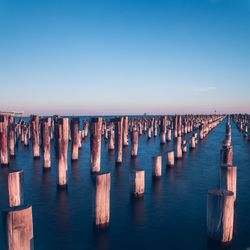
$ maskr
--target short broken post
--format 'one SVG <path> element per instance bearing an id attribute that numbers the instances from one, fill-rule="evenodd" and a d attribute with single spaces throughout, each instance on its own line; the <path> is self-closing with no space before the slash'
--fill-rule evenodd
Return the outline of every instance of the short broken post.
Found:
<path id="1" fill-rule="evenodd" d="M 138 131 L 135 129 L 134 128 L 131 136 L 131 157 L 136 157 L 138 154 Z"/>
<path id="2" fill-rule="evenodd" d="M 172 167 L 174 166 L 175 162 L 175 158 L 174 151 L 171 151 L 167 153 L 167 166 Z"/>
<path id="3" fill-rule="evenodd" d="M 2 211 L 3 225 L 4 229 L 5 247 L 4 249 L 13 250 L 32 250 L 34 249 L 33 242 L 33 225 L 32 206 L 19 206 L 17 207 L 13 207 Z"/>
<path id="4" fill-rule="evenodd" d="M 110 217 L 110 180 L 111 176 L 110 173 L 105 173 L 103 174 L 98 174 L 96 177 L 96 197 L 95 216 L 95 223 L 97 227 L 106 227 L 109 225 Z"/>
<path id="5" fill-rule="evenodd" d="M 9 171 L 8 178 L 8 185 L 9 203 L 9 207 L 12 207 L 19 206 L 23 205 L 24 201 L 23 183 L 24 179 L 24 174 L 23 170 L 18 170 L 10 172 Z"/>
<path id="6" fill-rule="evenodd" d="M 218 189 L 214 190 L 209 190 L 207 197 L 207 234 L 210 239 L 216 241 L 223 243 L 227 243 L 231 242 L 233 237 L 234 215 L 234 196 L 233 192 L 225 190 Z"/>
<path id="7" fill-rule="evenodd" d="M 145 171 L 141 169 L 138 169 L 131 172 L 131 174 L 130 179 L 131 177 L 130 183 L 131 181 L 131 192 L 132 196 L 137 197 L 137 198 L 140 197 L 144 196 L 145 186 Z"/>
<path id="8" fill-rule="evenodd" d="M 162 174 L 162 156 L 154 156 L 156 157 L 152 157 L 152 173 L 153 177 L 157 178 L 161 176 Z"/>

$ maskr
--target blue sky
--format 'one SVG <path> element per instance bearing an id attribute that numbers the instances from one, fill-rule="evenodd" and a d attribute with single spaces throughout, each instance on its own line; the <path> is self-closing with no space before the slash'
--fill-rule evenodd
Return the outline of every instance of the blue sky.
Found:
<path id="1" fill-rule="evenodd" d="M 150 114 L 214 112 L 250 112 L 250 0 L 133 0 L 92 0 L 88 1 L 60 0 L 0 0 L 0 110 L 11 110 L 42 114 L 84 114 L 88 115 L 105 114 L 140 114 L 146 112 Z"/>

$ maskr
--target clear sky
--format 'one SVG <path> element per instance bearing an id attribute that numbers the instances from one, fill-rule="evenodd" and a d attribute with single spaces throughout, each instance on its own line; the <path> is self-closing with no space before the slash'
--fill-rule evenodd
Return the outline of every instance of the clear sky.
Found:
<path id="1" fill-rule="evenodd" d="M 85 115 L 104 114 L 141 114 L 145 112 L 149 114 L 204 112 L 250 112 L 250 0 L 100 0 L 84 0 L 80 1 L 68 0 L 0 0 L 0 110 L 21 111 L 27 113 L 50 114 L 81 114 Z"/>

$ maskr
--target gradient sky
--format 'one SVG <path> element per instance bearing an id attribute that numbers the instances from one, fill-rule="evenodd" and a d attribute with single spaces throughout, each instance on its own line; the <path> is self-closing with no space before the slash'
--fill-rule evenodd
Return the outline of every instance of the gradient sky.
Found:
<path id="1" fill-rule="evenodd" d="M 81 1 L 67 0 L 0 0 L 0 110 L 24 111 L 26 113 L 51 114 L 81 114 L 85 115 L 104 114 L 141 114 L 145 112 L 149 114 L 204 112 L 250 112 L 250 0 L 98 0 Z"/>

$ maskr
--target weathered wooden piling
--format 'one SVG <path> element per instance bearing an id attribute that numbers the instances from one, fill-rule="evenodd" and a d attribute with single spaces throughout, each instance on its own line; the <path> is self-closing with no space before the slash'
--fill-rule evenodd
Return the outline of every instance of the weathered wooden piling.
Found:
<path id="1" fill-rule="evenodd" d="M 165 144 L 166 142 L 166 131 L 167 127 L 166 129 L 167 123 L 166 125 L 167 121 L 167 117 L 165 115 L 163 118 L 162 116 L 161 123 L 161 144 Z"/>
<path id="2" fill-rule="evenodd" d="M 34 249 L 33 242 L 33 225 L 32 206 L 17 206 L 19 207 L 15 207 L 7 209 L 2 211 L 3 225 L 4 229 L 5 247 L 4 249 L 13 250 L 32 250 Z"/>
<path id="3" fill-rule="evenodd" d="M 9 207 L 12 207 L 19 206 L 23 205 L 24 199 L 23 184 L 24 178 L 24 174 L 23 170 L 18 170 L 10 172 L 9 171 L 8 178 L 8 185 L 9 203 Z"/>
<path id="4" fill-rule="evenodd" d="M 23 143 L 25 147 L 28 147 L 29 145 L 29 135 L 28 137 L 29 130 L 28 126 L 30 125 L 24 125 L 22 131 L 23 139 Z"/>
<path id="5" fill-rule="evenodd" d="M 176 153 L 176 158 L 178 159 L 182 158 L 182 137 L 180 136 L 177 137 Z"/>
<path id="6" fill-rule="evenodd" d="M 138 154 L 138 131 L 135 129 L 134 129 L 131 135 L 131 155 L 132 157 L 136 157 Z"/>
<path id="7" fill-rule="evenodd" d="M 110 187 L 111 183 L 110 180 L 111 176 L 110 173 L 105 173 L 103 174 L 98 174 L 96 177 L 96 197 L 95 216 L 95 223 L 97 227 L 105 227 L 109 225 L 110 217 Z"/>
<path id="8" fill-rule="evenodd" d="M 84 121 L 84 126 L 83 124 L 84 128 L 85 137 L 88 137 L 89 125 L 90 124 L 86 121 Z"/>
<path id="9" fill-rule="evenodd" d="M 210 239 L 223 243 L 230 243 L 233 237 L 234 215 L 234 196 L 233 192 L 225 190 L 218 189 L 216 190 L 209 190 L 207 197 L 207 234 Z"/>
<path id="10" fill-rule="evenodd" d="M 58 121 L 58 144 L 59 154 L 58 173 L 58 186 L 62 188 L 67 186 L 67 173 L 68 165 L 67 167 L 68 153 L 69 131 L 69 123 L 68 118 L 59 118 Z"/>
<path id="11" fill-rule="evenodd" d="M 81 132 L 81 139 L 83 140 L 85 137 L 85 131 L 83 129 Z"/>
<path id="12" fill-rule="evenodd" d="M 199 136 L 200 140 L 203 140 L 204 138 L 204 126 L 202 123 L 200 126 L 200 131 Z"/>
<path id="13" fill-rule="evenodd" d="M 175 115 L 173 124 L 174 130 L 174 138 L 177 138 L 178 136 L 178 130 L 177 132 L 178 128 L 178 116 L 176 116 Z"/>
<path id="14" fill-rule="evenodd" d="M 148 134 L 147 138 L 150 139 L 151 139 L 152 135 L 152 131 L 151 127 L 149 128 L 148 129 Z"/>
<path id="15" fill-rule="evenodd" d="M 237 182 L 237 167 L 235 166 L 221 166 L 220 177 L 220 188 L 225 190 L 232 191 L 234 194 L 234 200 L 236 200 Z"/>
<path id="16" fill-rule="evenodd" d="M 140 197 L 144 196 L 145 186 L 145 171 L 141 169 L 137 169 L 137 170 L 132 171 L 130 176 L 131 190 L 131 194 L 135 197 Z"/>
<path id="17" fill-rule="evenodd" d="M 167 166 L 173 167 L 175 163 L 175 158 L 174 151 L 171 151 L 167 153 Z"/>
<path id="18" fill-rule="evenodd" d="M 167 130 L 167 140 L 168 142 L 172 140 L 172 132 L 170 128 Z"/>
<path id="19" fill-rule="evenodd" d="M 187 151 L 187 144 L 186 140 L 183 140 L 182 147 L 183 154 L 184 153 L 188 152 Z"/>
<path id="20" fill-rule="evenodd" d="M 59 156 L 59 120 L 58 122 L 59 117 L 56 115 L 53 116 L 54 121 L 53 119 L 54 123 L 54 146 L 56 158 L 60 157 Z"/>
<path id="21" fill-rule="evenodd" d="M 123 146 L 128 146 L 128 118 L 126 115 L 123 120 Z"/>
<path id="22" fill-rule="evenodd" d="M 0 160 L 1 166 L 7 166 L 9 163 L 8 143 L 8 120 L 7 116 L 1 115 L 0 116 Z"/>
<path id="23" fill-rule="evenodd" d="M 91 162 L 92 165 L 91 170 L 93 172 L 98 172 L 100 171 L 101 155 L 101 134 L 102 122 L 102 118 L 99 118 L 95 117 L 91 119 L 90 127 L 91 131 L 90 144 Z"/>
<path id="24" fill-rule="evenodd" d="M 82 147 L 82 132 L 83 131 L 79 130 L 78 135 L 78 148 L 81 149 Z"/>
<path id="25" fill-rule="evenodd" d="M 153 177 L 157 177 L 156 178 L 161 176 L 162 174 L 162 156 L 154 156 L 156 157 L 152 157 L 152 173 Z"/>
<path id="26" fill-rule="evenodd" d="M 191 143 L 190 147 L 191 149 L 195 149 L 196 147 L 196 137 L 194 136 L 193 135 L 191 139 Z"/>
<path id="27" fill-rule="evenodd" d="M 16 141 L 15 128 L 15 120 L 13 116 L 10 116 L 9 119 L 9 151 L 10 157 L 15 157 L 15 145 Z"/>
<path id="28" fill-rule="evenodd" d="M 32 134 L 33 150 L 33 155 L 34 159 L 36 159 L 40 158 L 40 146 L 39 129 L 39 116 L 35 116 L 35 115 L 31 117 L 32 127 Z"/>
<path id="29" fill-rule="evenodd" d="M 233 150 L 232 146 L 228 146 L 224 145 L 223 146 L 221 150 L 221 166 L 224 166 L 233 165 Z"/>
<path id="30" fill-rule="evenodd" d="M 50 128 L 51 122 L 49 118 L 45 118 L 42 123 L 42 129 L 43 147 L 43 156 L 44 168 L 50 168 L 51 166 L 51 135 Z"/>
<path id="31" fill-rule="evenodd" d="M 181 116 L 177 116 L 178 124 L 177 122 L 177 127 L 178 137 L 181 137 L 182 135 L 182 117 Z"/>
<path id="32" fill-rule="evenodd" d="M 110 127 L 110 132 L 109 145 L 109 149 L 110 151 L 115 149 L 115 135 L 114 124 L 115 123 L 111 122 Z"/>
<path id="33" fill-rule="evenodd" d="M 80 119 L 78 118 L 72 118 L 71 121 L 71 136 L 72 140 L 71 147 L 71 160 L 74 161 L 78 160 L 79 150 L 79 129 Z"/>
<path id="34" fill-rule="evenodd" d="M 116 162 L 118 163 L 122 163 L 122 158 L 123 140 L 123 117 L 120 117 L 115 119 L 115 154 Z"/>
<path id="35" fill-rule="evenodd" d="M 157 137 L 158 133 L 158 129 L 157 125 L 155 125 L 154 130 L 154 137 Z"/>

